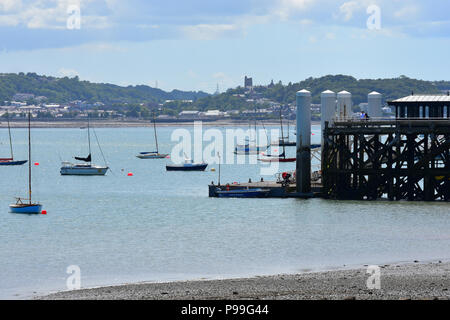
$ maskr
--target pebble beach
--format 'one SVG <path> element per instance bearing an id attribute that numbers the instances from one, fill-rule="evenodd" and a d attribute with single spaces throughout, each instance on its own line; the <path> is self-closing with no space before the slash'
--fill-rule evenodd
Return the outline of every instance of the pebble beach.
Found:
<path id="1" fill-rule="evenodd" d="M 143 283 L 60 292 L 38 297 L 34 299 L 59 300 L 232 300 L 257 300 L 261 299 L 278 300 L 450 300 L 450 262 L 435 261 L 424 263 L 418 261 L 405 264 L 380 265 L 380 289 L 368 289 L 367 281 L 370 276 L 365 267 L 355 269 L 305 273 L 290 275 L 278 275 L 239 279 L 209 280 L 162 283 Z"/>

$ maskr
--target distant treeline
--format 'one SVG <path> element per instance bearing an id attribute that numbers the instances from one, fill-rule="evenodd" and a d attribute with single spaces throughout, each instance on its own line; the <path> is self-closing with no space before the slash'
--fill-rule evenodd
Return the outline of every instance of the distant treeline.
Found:
<path id="1" fill-rule="evenodd" d="M 18 74 L 0 74 L 0 102 L 7 101 L 11 101 L 16 93 L 28 93 L 37 96 L 45 96 L 48 102 L 60 103 L 64 103 L 76 100 L 82 100 L 90 103 L 101 102 L 105 104 L 130 103 L 155 102 L 163 102 L 167 100 L 196 100 L 209 95 L 204 92 L 188 92 L 177 90 L 169 92 L 143 85 L 122 87 L 117 85 L 100 83 L 92 83 L 88 81 L 80 81 L 78 77 L 69 78 L 67 77 L 61 78 L 37 75 L 36 73 L 20 73 Z"/>
<path id="2" fill-rule="evenodd" d="M 30 93 L 36 96 L 46 96 L 48 102 L 62 103 L 77 100 L 87 101 L 91 103 L 102 102 L 110 109 L 121 111 L 125 110 L 134 114 L 148 113 L 147 107 L 142 110 L 139 104 L 144 103 L 153 108 L 158 103 L 162 103 L 168 100 L 192 100 L 193 103 L 175 101 L 164 104 L 162 113 L 176 115 L 183 110 L 196 110 L 203 111 L 217 109 L 222 111 L 233 110 L 242 110 L 268 107 L 270 104 L 257 104 L 247 101 L 250 98 L 265 98 L 283 105 L 293 103 L 295 99 L 296 92 L 302 89 L 311 90 L 313 103 L 320 103 L 320 93 L 326 90 L 332 90 L 336 92 L 346 90 L 352 93 L 354 105 L 367 101 L 367 94 L 375 90 L 382 94 L 385 100 L 390 100 L 409 95 L 413 92 L 417 94 L 438 94 L 450 89 L 450 81 L 428 81 L 412 79 L 405 76 L 389 79 L 357 79 L 353 77 L 344 75 L 329 75 L 318 78 L 311 78 L 295 83 L 284 84 L 280 82 L 266 86 L 255 86 L 252 94 L 248 94 L 248 89 L 241 87 L 229 89 L 224 93 L 216 95 L 210 95 L 204 92 L 188 92 L 176 90 L 169 92 L 143 85 L 123 87 L 111 84 L 93 83 L 86 81 L 80 81 L 78 77 L 70 78 L 66 77 L 62 78 L 43 76 L 32 73 L 0 74 L 0 101 L 10 101 L 16 93 Z"/>
<path id="3" fill-rule="evenodd" d="M 413 92 L 416 94 L 438 94 L 445 90 L 450 90 L 450 81 L 438 81 L 434 82 L 412 79 L 405 76 L 389 79 L 362 79 L 358 80 L 352 76 L 340 75 L 329 75 L 319 78 L 309 78 L 298 83 L 291 83 L 284 85 L 280 82 L 271 86 L 258 86 L 253 89 L 257 92 L 260 93 L 265 97 L 283 104 L 295 102 L 296 91 L 304 89 L 311 91 L 313 103 L 320 103 L 320 93 L 326 90 L 331 90 L 337 92 L 344 90 L 351 92 L 354 104 L 367 102 L 367 94 L 375 90 L 383 95 L 385 100 L 390 100 L 409 95 Z M 228 90 L 227 94 L 239 93 L 244 92 L 243 88 Z"/>

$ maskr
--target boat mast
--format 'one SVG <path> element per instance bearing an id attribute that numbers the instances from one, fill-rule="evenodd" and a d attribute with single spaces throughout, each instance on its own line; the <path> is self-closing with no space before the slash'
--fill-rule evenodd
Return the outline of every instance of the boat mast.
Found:
<path id="1" fill-rule="evenodd" d="M 8 130 L 9 134 L 10 150 L 12 160 L 14 159 L 13 152 L 12 142 L 10 126 L 9 114 L 7 111 L 7 116 Z"/>
<path id="2" fill-rule="evenodd" d="M 156 146 L 156 151 L 158 155 L 159 153 L 158 142 L 157 137 L 156 126 L 155 111 L 153 111 L 153 117 L 154 131 Z"/>
<path id="3" fill-rule="evenodd" d="M 88 139 L 89 153 L 89 157 L 90 155 L 92 160 L 91 151 L 90 135 L 90 127 L 89 116 L 89 112 L 88 114 L 88 118 L 87 116 L 88 122 Z M 92 161 L 88 162 L 91 163 L 91 162 Z"/>
<path id="4" fill-rule="evenodd" d="M 283 153 L 285 159 L 285 145 L 283 129 L 282 116 L 282 109 L 280 106 L 280 120 L 281 130 L 281 134 L 282 138 L 281 139 L 283 146 Z"/>
<path id="5" fill-rule="evenodd" d="M 29 202 L 30 206 L 32 203 L 32 199 L 31 182 L 31 111 L 29 111 L 28 116 L 28 140 L 29 148 L 28 152 L 29 156 L 28 162 L 29 166 Z"/>

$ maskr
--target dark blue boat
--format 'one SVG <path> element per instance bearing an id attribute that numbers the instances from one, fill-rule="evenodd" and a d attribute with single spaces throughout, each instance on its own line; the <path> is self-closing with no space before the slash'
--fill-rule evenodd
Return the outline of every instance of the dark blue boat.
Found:
<path id="1" fill-rule="evenodd" d="M 208 165 L 207 163 L 194 163 L 193 160 L 187 159 L 186 158 L 185 163 L 182 164 L 166 165 L 166 170 L 169 171 L 205 171 Z"/>
<path id="2" fill-rule="evenodd" d="M 259 188 L 253 189 L 240 189 L 222 190 L 218 188 L 216 191 L 217 196 L 222 198 L 226 197 L 231 198 L 261 198 L 268 197 L 270 190 L 268 189 L 263 189 Z"/>
<path id="3" fill-rule="evenodd" d="M 14 160 L 13 149 L 11 133 L 9 117 L 9 114 L 7 113 L 8 132 L 9 136 L 10 152 L 10 157 L 8 158 L 0 158 L 0 165 L 3 166 L 16 166 L 25 164 L 28 161 L 26 160 Z"/>
<path id="4" fill-rule="evenodd" d="M 5 160 L 7 161 L 0 160 L 0 166 L 13 166 L 22 165 L 28 162 L 26 161 L 28 160 L 13 161 L 15 160 Z"/>

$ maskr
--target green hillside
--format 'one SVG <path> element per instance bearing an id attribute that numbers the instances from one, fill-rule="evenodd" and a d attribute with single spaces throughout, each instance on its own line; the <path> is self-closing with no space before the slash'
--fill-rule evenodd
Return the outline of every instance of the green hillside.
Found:
<path id="1" fill-rule="evenodd" d="M 10 101 L 16 93 L 29 93 L 38 96 L 44 96 L 48 98 L 48 101 L 60 103 L 76 100 L 81 100 L 93 103 L 98 102 L 102 102 L 106 104 L 123 103 L 160 102 L 167 100 L 177 99 L 182 100 L 195 100 L 209 95 L 203 92 L 187 92 L 176 90 L 169 92 L 143 85 L 122 87 L 117 85 L 98 83 L 92 83 L 88 81 L 80 81 L 78 77 L 70 78 L 67 77 L 61 78 L 37 75 L 36 73 L 0 74 L 0 101 Z"/>

